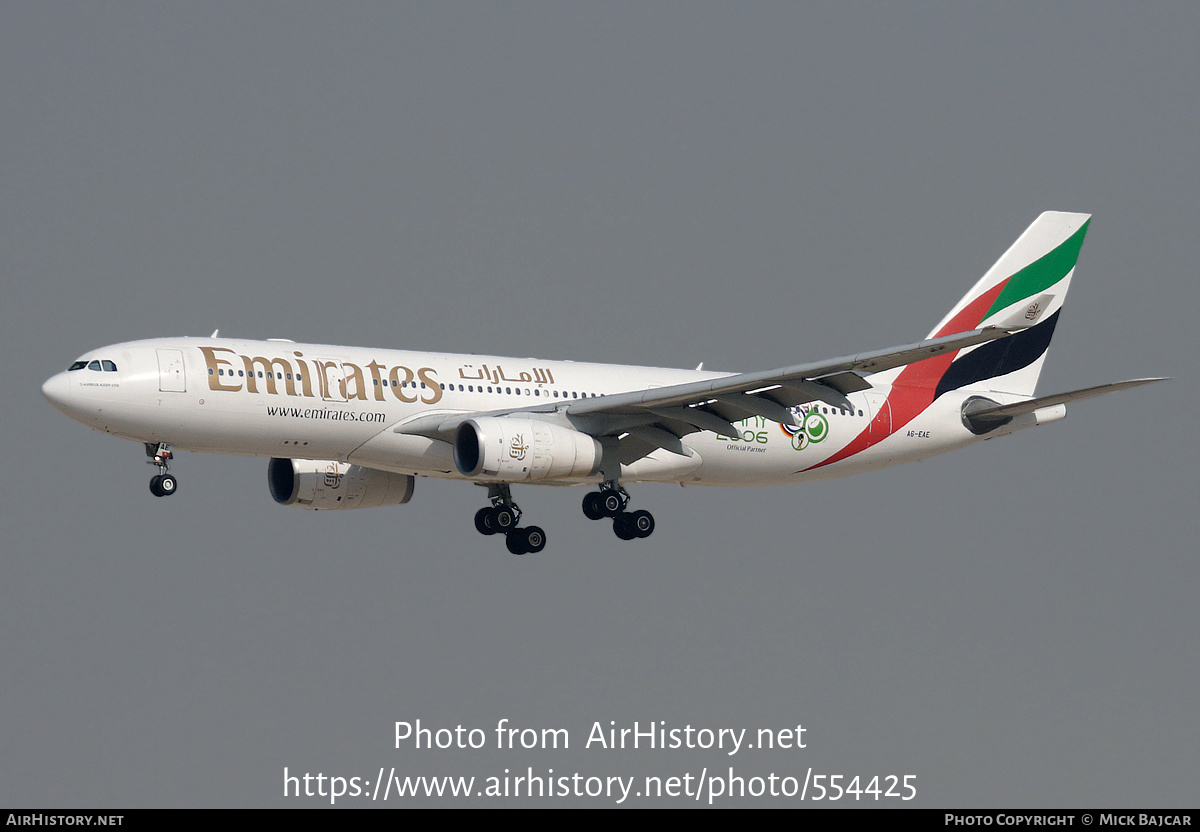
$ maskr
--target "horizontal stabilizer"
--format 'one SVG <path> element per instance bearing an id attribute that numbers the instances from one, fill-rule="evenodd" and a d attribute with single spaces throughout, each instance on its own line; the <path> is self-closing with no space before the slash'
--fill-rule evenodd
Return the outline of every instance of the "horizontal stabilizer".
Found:
<path id="1" fill-rule="evenodd" d="M 1144 378 L 1113 383 L 1041 397 L 1006 405 L 999 405 L 985 409 L 971 410 L 969 417 L 972 422 L 999 422 L 1043 408 L 1102 395 L 1108 393 L 1132 388 L 1164 380 L 1166 378 Z"/>

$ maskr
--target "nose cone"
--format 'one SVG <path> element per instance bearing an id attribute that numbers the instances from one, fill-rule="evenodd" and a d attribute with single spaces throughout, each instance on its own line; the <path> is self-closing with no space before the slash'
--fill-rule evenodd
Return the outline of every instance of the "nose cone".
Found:
<path id="1" fill-rule="evenodd" d="M 59 410 L 69 414 L 70 396 L 70 384 L 65 371 L 48 379 L 42 386 L 42 392 L 46 399 Z"/>

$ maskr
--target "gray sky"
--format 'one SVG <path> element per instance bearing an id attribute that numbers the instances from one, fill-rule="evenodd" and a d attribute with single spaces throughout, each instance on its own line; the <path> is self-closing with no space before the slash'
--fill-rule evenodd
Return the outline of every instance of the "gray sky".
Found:
<path id="1" fill-rule="evenodd" d="M 919 807 L 1194 807 L 1197 770 L 1197 480 L 1195 352 L 1199 13 L 1193 4 L 818 4 L 239 4 L 171 5 L 6 3 L 0 11 L 0 270 L 6 475 L 2 477 L 0 804 L 48 807 L 327 806 L 321 799 L 283 799 L 284 771 L 375 779 L 381 766 L 403 775 L 492 775 L 679 776 L 685 773 L 915 775 Z M 1173 382 L 1071 406 L 1067 421 L 911 466 L 806 487 L 732 490 L 641 485 L 632 496 L 659 521 L 653 538 L 626 545 L 579 512 L 580 489 L 516 489 L 518 502 L 550 538 L 544 553 L 517 559 L 471 525 L 484 491 L 468 484 L 420 480 L 408 506 L 319 514 L 275 506 L 266 490 L 266 460 L 179 454 L 180 495 L 154 500 L 140 446 L 96 434 L 52 411 L 37 387 L 88 348 L 145 337 L 222 333 L 228 336 L 750 371 L 920 339 L 1040 211 L 1051 209 L 1095 214 L 1039 393 L 1155 374 Z M 806 728 L 804 750 L 607 750 L 583 747 L 593 722 L 621 727 Z M 394 721 L 488 730 L 486 750 L 394 748 Z M 503 717 L 518 727 L 568 729 L 569 750 L 496 750 L 492 730 Z M 431 801 L 435 805 L 613 805 L 605 798 Z M 793 801 L 744 798 L 717 805 L 792 805 Z M 631 805 L 692 805 L 689 800 L 630 798 Z"/>

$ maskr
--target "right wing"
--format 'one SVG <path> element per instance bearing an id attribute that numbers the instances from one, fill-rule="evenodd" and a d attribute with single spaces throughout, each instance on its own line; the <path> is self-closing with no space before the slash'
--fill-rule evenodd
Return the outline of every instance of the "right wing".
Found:
<path id="1" fill-rule="evenodd" d="M 917 343 L 818 362 L 588 398 L 575 401 L 485 412 L 439 413 L 416 417 L 394 428 L 395 432 L 451 441 L 460 425 L 471 418 L 521 413 L 533 418 L 564 417 L 578 430 L 597 437 L 629 434 L 636 441 L 623 443 L 622 457 L 635 459 L 659 448 L 682 454 L 681 436 L 704 430 L 727 436 L 739 434 L 732 423 L 756 415 L 787 425 L 794 419 L 788 408 L 819 399 L 836 407 L 850 408 L 846 395 L 872 387 L 861 375 L 875 373 L 1008 336 L 1017 329 L 990 327 L 926 340 Z"/>

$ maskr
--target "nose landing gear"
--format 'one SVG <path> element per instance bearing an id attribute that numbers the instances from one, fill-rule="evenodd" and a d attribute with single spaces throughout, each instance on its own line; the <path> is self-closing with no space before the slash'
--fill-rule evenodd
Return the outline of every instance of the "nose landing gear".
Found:
<path id="1" fill-rule="evenodd" d="M 150 492 L 158 497 L 169 496 L 175 493 L 177 489 L 177 479 L 167 472 L 169 467 L 169 462 L 173 457 L 169 444 L 165 443 L 145 443 L 146 455 L 150 457 L 147 462 L 158 467 L 159 473 L 151 478 L 149 485 Z"/>

